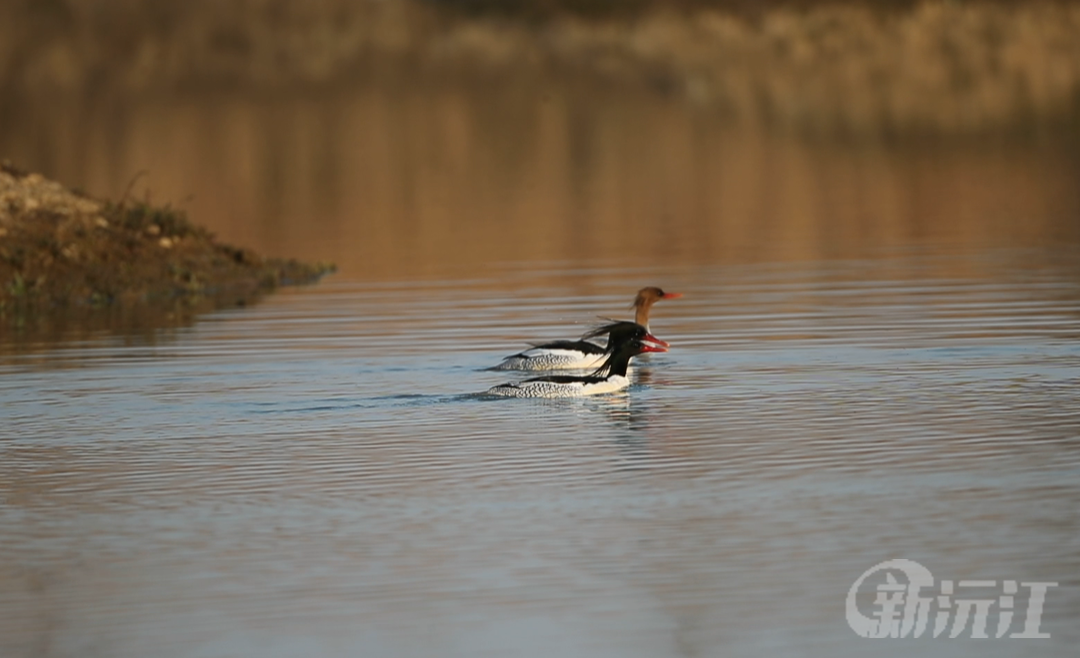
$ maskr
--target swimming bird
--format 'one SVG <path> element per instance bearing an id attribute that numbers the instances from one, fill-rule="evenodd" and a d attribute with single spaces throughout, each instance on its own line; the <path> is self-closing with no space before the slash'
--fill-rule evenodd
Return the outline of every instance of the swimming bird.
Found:
<path id="1" fill-rule="evenodd" d="M 625 322 L 609 330 L 609 346 L 612 352 L 603 365 L 589 375 L 582 376 L 564 375 L 549 375 L 498 385 L 488 390 L 486 394 L 507 397 L 550 398 L 579 397 L 614 392 L 627 387 L 630 382 L 626 375 L 631 358 L 645 352 L 667 352 L 667 347 L 649 341 L 649 334 L 644 327 L 635 323 Z"/>
<path id="2" fill-rule="evenodd" d="M 606 346 L 591 340 L 605 336 L 619 323 L 613 322 L 588 332 L 579 340 L 564 340 L 534 345 L 532 348 L 507 357 L 492 370 L 541 370 L 584 369 L 597 367 L 610 352 Z M 632 306 L 635 310 L 635 323 L 649 331 L 650 312 L 653 304 L 662 299 L 673 299 L 681 297 L 682 293 L 666 293 L 658 287 L 647 287 L 639 290 Z M 666 347 L 671 345 L 658 339 L 650 334 L 648 340 Z"/>

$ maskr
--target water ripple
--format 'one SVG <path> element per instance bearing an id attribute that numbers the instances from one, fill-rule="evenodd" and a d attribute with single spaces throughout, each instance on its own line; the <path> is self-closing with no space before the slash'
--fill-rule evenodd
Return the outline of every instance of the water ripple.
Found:
<path id="1" fill-rule="evenodd" d="M 1000 259 L 977 276 L 959 277 L 943 262 L 916 254 L 893 259 L 881 278 L 881 264 L 862 262 L 686 270 L 606 268 L 532 272 L 508 265 L 506 277 L 468 281 L 372 285 L 344 281 L 278 295 L 251 309 L 218 313 L 187 329 L 164 333 L 150 346 L 99 335 L 44 352 L 6 355 L 0 363 L 0 524 L 0 636 L 22 642 L 70 611 L 68 638 L 85 629 L 182 646 L 181 626 L 224 643 L 248 623 L 349 628 L 346 617 L 389 628 L 423 622 L 467 633 L 478 625 L 535 617 L 569 629 L 557 611 L 570 599 L 591 610 L 585 629 L 628 638 L 654 638 L 657 626 L 709 624 L 693 633 L 760 631 L 763 618 L 830 633 L 841 593 L 864 568 L 897 554 L 924 561 L 944 577 L 1025 578 L 1069 582 L 1080 570 L 1075 511 L 1080 505 L 1080 286 L 1071 269 L 1018 270 Z M 531 340 L 575 336 L 604 316 L 626 317 L 633 289 L 651 282 L 687 295 L 656 307 L 651 328 L 674 348 L 635 363 L 632 388 L 620 395 L 584 400 L 489 400 L 481 392 L 516 375 L 483 370 Z M 1062 596 L 1047 604 L 1048 628 L 1068 646 L 1080 600 Z"/>

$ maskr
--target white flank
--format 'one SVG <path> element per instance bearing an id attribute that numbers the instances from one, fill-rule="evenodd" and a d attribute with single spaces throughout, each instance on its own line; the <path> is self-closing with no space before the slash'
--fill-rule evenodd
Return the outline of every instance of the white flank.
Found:
<path id="1" fill-rule="evenodd" d="M 562 383 L 542 381 L 529 381 L 499 385 L 488 390 L 487 394 L 508 397 L 547 398 L 557 398 L 580 397 L 602 394 L 618 391 L 625 388 L 629 385 L 629 379 L 623 376 L 613 375 L 605 380 L 595 383 L 574 382 L 568 383 Z"/>
<path id="2" fill-rule="evenodd" d="M 537 370 L 588 369 L 598 367 L 606 358 L 607 354 L 586 354 L 579 351 L 571 350 L 534 348 L 523 352 L 518 356 L 508 357 L 493 369 L 498 370 Z"/>

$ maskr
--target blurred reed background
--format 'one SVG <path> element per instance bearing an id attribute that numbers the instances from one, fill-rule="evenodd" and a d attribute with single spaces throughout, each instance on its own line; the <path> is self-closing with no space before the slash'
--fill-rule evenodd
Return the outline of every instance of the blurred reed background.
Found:
<path id="1" fill-rule="evenodd" d="M 98 195 L 122 196 L 136 180 L 138 193 L 178 205 L 225 238 L 278 254 L 337 259 L 346 275 L 389 277 L 457 271 L 493 259 L 584 259 L 616 254 L 651 261 L 850 256 L 922 240 L 1047 244 L 1079 240 L 1080 2 L 818 2 L 543 0 L 510 3 L 491 0 L 3 0 L 0 4 L 0 156 Z"/>
<path id="2" fill-rule="evenodd" d="M 976 131 L 1037 122 L 1063 122 L 1075 128 L 1080 87 L 1080 4 L 1068 2 L 875 2 L 688 0 L 669 2 L 641 0 L 429 0 L 420 3 L 401 0 L 194 0 L 186 2 L 143 0 L 6 0 L 0 4 L 0 85 L 6 94 L 98 90 L 154 91 L 241 85 L 248 89 L 333 86 L 361 83 L 376 75 L 577 72 L 645 84 L 743 120 L 806 131 Z"/>

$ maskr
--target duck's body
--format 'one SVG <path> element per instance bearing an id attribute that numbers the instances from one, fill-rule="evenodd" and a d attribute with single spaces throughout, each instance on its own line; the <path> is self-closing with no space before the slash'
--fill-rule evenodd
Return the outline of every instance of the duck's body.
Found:
<path id="1" fill-rule="evenodd" d="M 488 394 L 506 397 L 557 398 L 582 397 L 619 391 L 629 386 L 629 379 L 624 375 L 612 375 L 608 377 L 577 377 L 564 375 L 535 378 L 516 383 L 503 384 L 489 389 Z"/>
<path id="2" fill-rule="evenodd" d="M 630 382 L 626 375 L 631 358 L 644 352 L 662 352 L 667 351 L 665 346 L 648 342 L 651 335 L 641 326 L 635 323 L 623 322 L 609 331 L 609 346 L 613 351 L 600 368 L 587 376 L 551 375 L 528 379 L 520 382 L 501 384 L 488 390 L 487 394 L 506 397 L 555 398 L 580 397 L 614 392 L 628 387 Z"/>
<path id="3" fill-rule="evenodd" d="M 577 341 L 565 340 L 535 345 L 531 348 L 505 358 L 493 370 L 514 370 L 537 371 L 572 369 L 588 369 L 598 367 L 610 353 L 609 347 L 590 340 L 599 338 L 610 332 L 610 328 L 619 323 L 614 323 L 590 332 Z M 651 307 L 656 301 L 681 297 L 681 293 L 666 293 L 658 287 L 646 287 L 638 292 L 633 305 L 635 309 L 635 323 L 642 326 L 647 332 Z M 667 344 L 650 335 L 648 340 L 665 345 Z"/>
<path id="4" fill-rule="evenodd" d="M 548 370 L 595 368 L 602 363 L 607 354 L 606 347 L 583 339 L 576 341 L 565 340 L 542 344 L 506 358 L 492 369 L 496 370 L 527 370 L 531 371 Z"/>

